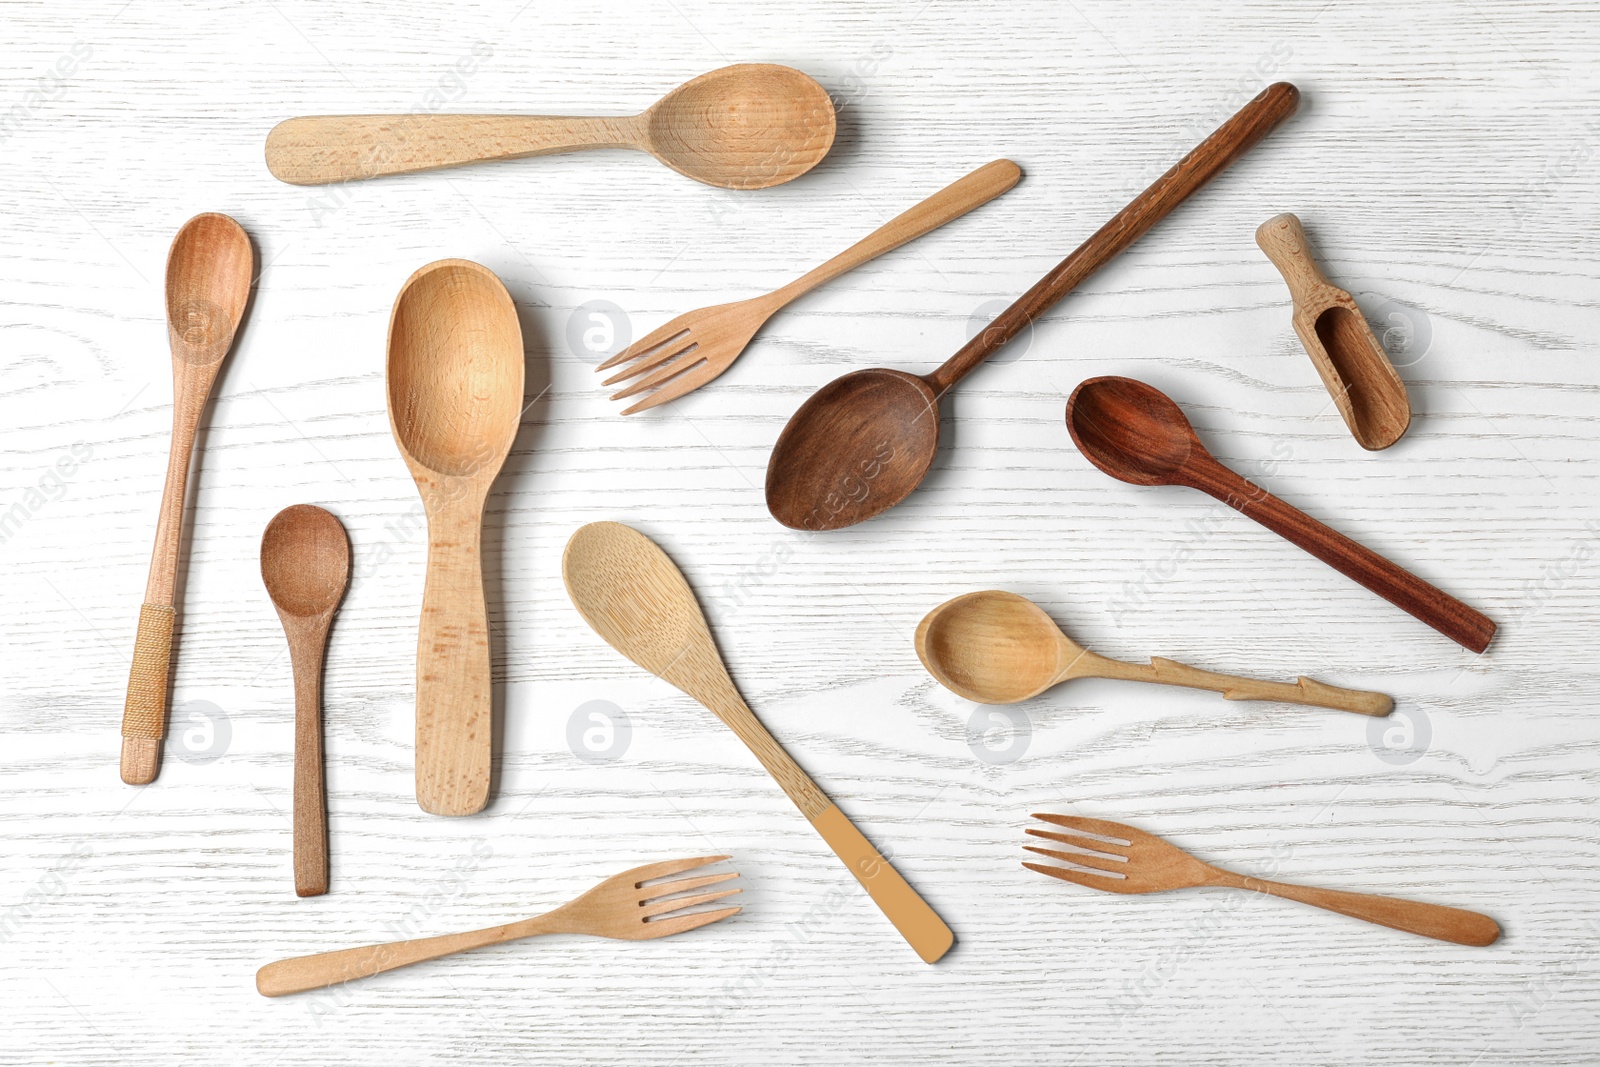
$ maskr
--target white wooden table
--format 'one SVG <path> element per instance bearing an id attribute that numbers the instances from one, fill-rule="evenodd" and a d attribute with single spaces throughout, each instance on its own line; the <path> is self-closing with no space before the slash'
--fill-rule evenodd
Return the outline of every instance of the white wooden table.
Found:
<path id="1" fill-rule="evenodd" d="M 927 3 L 352 3 L 7 2 L 1 5 L 0 612 L 0 1063 L 651 1063 L 1584 1063 L 1600 1057 L 1595 599 L 1600 592 L 1599 349 L 1600 12 L 1587 2 Z M 425 549 L 418 498 L 387 430 L 382 362 L 388 307 L 410 271 L 446 255 L 481 261 L 503 277 L 523 313 L 531 408 L 489 507 L 486 542 L 504 756 L 491 809 L 456 820 L 426 816 L 412 800 L 412 664 Z M 782 62 L 814 74 L 842 103 L 836 148 L 810 176 L 762 194 L 714 191 L 624 152 L 553 157 L 315 191 L 278 184 L 261 163 L 265 131 L 288 115 L 404 110 L 630 112 L 693 74 L 745 59 Z M 1303 112 L 970 379 L 947 404 L 947 443 L 925 487 L 887 516 L 831 536 L 797 537 L 768 518 L 761 493 L 767 451 L 809 391 L 853 367 L 929 369 L 1268 80 L 1302 86 Z M 699 590 L 734 675 L 770 728 L 956 929 L 959 944 L 937 967 L 920 964 L 728 730 L 600 643 L 565 599 L 558 554 L 577 525 L 604 517 L 632 523 L 665 546 Z M 209 411 L 193 493 L 169 758 L 149 788 L 117 780 L 118 722 L 166 456 L 171 401 L 160 283 L 170 236 L 200 210 L 230 212 L 255 236 L 263 269 L 250 317 Z M 1128 487 L 1100 475 L 1070 446 L 1061 414 L 1072 386 L 1100 372 L 1145 377 L 1183 403 L 1217 456 L 1500 621 L 1490 653 L 1476 658 L 1278 539 L 1193 492 Z M 931 682 L 910 645 L 915 623 L 944 598 L 992 586 L 1029 595 L 1096 651 L 1385 690 L 1399 702 L 1393 721 L 1113 683 L 1077 683 L 994 717 Z M 729 851 L 747 882 L 743 915 L 685 937 L 640 945 L 556 937 L 454 958 L 322 993 L 269 1002 L 253 991 L 253 970 L 279 957 L 532 915 L 639 861 Z M 969 168 L 1002 155 L 1020 162 L 1025 181 L 998 202 L 819 291 L 776 318 L 731 373 L 680 403 L 624 421 L 592 375 L 612 304 L 617 334 L 635 337 L 677 313 L 777 286 Z M 1283 902 L 1220 890 L 1120 898 L 1024 872 L 1021 829 L 1039 809 L 1123 819 L 1245 872 L 1483 909 L 1506 931 L 1485 950 L 1438 944 Z M 271 514 L 297 501 L 327 505 L 351 530 L 356 576 L 334 630 L 325 689 L 334 886 L 326 898 L 296 900 L 290 879 L 291 686 L 283 635 L 258 579 L 257 540 Z M 1251 238 L 1258 222 L 1287 209 L 1301 214 L 1329 270 L 1386 333 L 1417 410 L 1411 433 L 1389 453 L 1366 455 L 1350 439 L 1290 329 L 1286 288 Z"/>

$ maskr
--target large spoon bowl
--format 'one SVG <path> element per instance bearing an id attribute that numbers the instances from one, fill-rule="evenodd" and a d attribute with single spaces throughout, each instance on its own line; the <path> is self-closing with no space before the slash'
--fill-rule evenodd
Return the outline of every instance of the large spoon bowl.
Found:
<path id="1" fill-rule="evenodd" d="M 188 221 L 177 234 L 169 251 L 165 296 L 170 345 L 175 358 L 192 365 L 203 366 L 219 363 L 230 349 L 247 304 L 254 271 L 254 256 L 249 237 L 237 222 L 225 214 L 203 213 Z"/>
<path id="2" fill-rule="evenodd" d="M 766 188 L 789 181 L 812 169 L 830 150 L 837 130 L 833 102 L 820 84 L 798 70 L 776 64 L 739 64 L 706 73 L 674 89 L 644 113 L 644 147 L 661 162 L 685 176 L 710 185 L 736 189 Z"/>
<path id="3" fill-rule="evenodd" d="M 983 704 L 1010 704 L 1029 699 L 1056 684 L 1062 663 L 1063 642 L 1077 650 L 1042 609 L 1022 596 L 1004 591 L 992 590 L 965 594 L 938 606 L 921 621 L 915 635 L 915 649 L 924 666 L 937 681 L 960 696 Z"/>
<path id="4" fill-rule="evenodd" d="M 766 481 L 766 500 L 771 515 L 787 527 L 803 530 L 834 530 L 864 521 L 899 503 L 921 483 L 937 454 L 940 426 L 937 390 L 922 377 L 895 370 L 878 368 L 848 373 L 825 386 L 807 400 L 786 425 L 770 456 Z"/>
<path id="5" fill-rule="evenodd" d="M 1122 377 L 1095 377 L 1078 385 L 1067 404 L 1067 425 L 1073 442 L 1090 462 L 1107 474 L 1122 481 L 1147 486 L 1174 484 L 1190 459 L 1210 459 L 1178 405 L 1160 391 L 1144 383 Z"/>

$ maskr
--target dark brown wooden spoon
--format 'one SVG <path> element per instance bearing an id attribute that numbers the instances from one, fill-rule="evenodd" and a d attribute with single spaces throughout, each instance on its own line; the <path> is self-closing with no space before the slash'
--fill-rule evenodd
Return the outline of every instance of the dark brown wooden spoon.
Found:
<path id="1" fill-rule="evenodd" d="M 1495 633 L 1496 624 L 1480 613 L 1405 570 L 1287 504 L 1221 464 L 1203 446 L 1177 403 L 1150 385 L 1124 377 L 1097 377 L 1079 384 L 1067 402 L 1066 422 L 1074 444 L 1098 469 L 1122 481 L 1144 486 L 1175 485 L 1196 488 L 1238 510 L 1472 651 L 1482 654 Z"/>
<path id="2" fill-rule="evenodd" d="M 802 530 L 833 530 L 859 523 L 896 505 L 920 484 L 934 461 L 939 439 L 939 398 L 981 362 L 1253 146 L 1297 109 L 1299 92 L 1291 83 L 1271 84 L 1117 214 L 934 372 L 924 376 L 888 369 L 869 369 L 845 375 L 816 392 L 793 414 L 773 449 L 767 472 L 766 499 L 770 513 L 783 525 Z"/>
<path id="3" fill-rule="evenodd" d="M 324 776 L 321 688 L 325 649 L 332 618 L 345 593 L 350 571 L 350 551 L 346 531 L 336 516 L 314 505 L 294 505 L 278 513 L 264 530 L 261 547 L 262 579 L 279 615 L 288 641 L 295 688 L 295 752 L 293 802 L 293 867 L 296 893 L 303 898 L 328 892 L 329 867 Z"/>

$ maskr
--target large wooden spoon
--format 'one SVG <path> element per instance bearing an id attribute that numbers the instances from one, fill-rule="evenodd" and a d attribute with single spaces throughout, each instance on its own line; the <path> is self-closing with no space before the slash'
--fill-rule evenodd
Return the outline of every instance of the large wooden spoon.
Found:
<path id="1" fill-rule="evenodd" d="M 333 616 L 345 593 L 350 573 L 350 550 L 345 528 L 333 514 L 314 505 L 295 505 L 278 512 L 264 531 L 260 553 L 262 580 L 279 615 L 288 642 L 295 687 L 295 749 L 293 803 L 293 868 L 296 893 L 302 897 L 326 894 L 330 877 L 324 771 L 321 689 L 325 649 Z"/>
<path id="2" fill-rule="evenodd" d="M 238 223 L 226 215 L 206 212 L 189 220 L 174 238 L 167 261 L 165 297 L 174 394 L 172 435 L 155 540 L 139 622 L 126 697 L 120 763 L 121 778 L 129 784 L 148 784 L 157 776 L 166 728 L 177 592 L 176 585 L 188 478 L 199 420 L 247 305 L 255 261 L 250 240 Z"/>
<path id="3" fill-rule="evenodd" d="M 806 530 L 834 530 L 866 520 L 897 504 L 920 484 L 936 457 L 940 430 L 939 399 L 987 357 L 1247 151 L 1295 111 L 1300 94 L 1289 82 L 1269 86 L 1151 185 L 936 370 L 924 377 L 893 369 L 870 369 L 850 373 L 821 388 L 793 414 L 774 447 L 767 470 L 766 501 L 772 516 L 788 527 Z"/>
<path id="4" fill-rule="evenodd" d="M 1483 653 L 1497 626 L 1480 613 L 1405 570 L 1296 509 L 1219 463 L 1203 446 L 1180 408 L 1166 395 L 1148 384 L 1122 377 L 1097 377 L 1079 384 L 1067 402 L 1066 420 L 1073 442 L 1091 463 L 1114 478 L 1140 486 L 1177 485 L 1199 489 L 1250 517 L 1472 651 Z"/>
<path id="5" fill-rule="evenodd" d="M 762 189 L 790 181 L 814 167 L 829 151 L 836 131 L 835 111 L 826 90 L 800 71 L 774 64 L 739 64 L 706 73 L 676 88 L 641 115 L 626 117 L 557 117 L 423 114 L 301 117 L 280 122 L 267 136 L 267 167 L 279 179 L 292 184 L 313 185 L 458 166 L 479 161 L 518 158 L 590 148 L 633 148 L 643 150 L 677 172 L 709 185 L 735 189 Z"/>
<path id="6" fill-rule="evenodd" d="M 524 356 L 520 326 L 509 294 L 491 270 L 466 260 L 450 259 L 429 264 L 408 278 L 395 303 L 389 330 L 387 369 L 388 408 L 393 435 L 418 487 L 427 514 L 429 547 L 418 639 L 416 710 L 416 787 L 419 806 L 432 813 L 460 815 L 478 812 L 487 804 L 492 756 L 491 664 L 480 550 L 482 516 L 488 492 L 508 453 L 520 423 L 524 384 Z"/>
<path id="7" fill-rule="evenodd" d="M 1263 681 L 1202 670 L 1156 656 L 1147 664 L 1128 663 L 1103 657 L 1073 642 L 1040 607 L 1018 594 L 992 590 L 965 594 L 936 607 L 921 621 L 915 635 L 915 650 L 926 668 L 942 685 L 964 698 L 986 704 L 1009 704 L 1027 700 L 1062 682 L 1082 678 L 1105 678 L 1148 682 L 1221 692 L 1229 700 L 1272 700 L 1382 716 L 1390 713 L 1394 702 L 1384 694 L 1333 687 L 1302 676 L 1293 684 Z"/>

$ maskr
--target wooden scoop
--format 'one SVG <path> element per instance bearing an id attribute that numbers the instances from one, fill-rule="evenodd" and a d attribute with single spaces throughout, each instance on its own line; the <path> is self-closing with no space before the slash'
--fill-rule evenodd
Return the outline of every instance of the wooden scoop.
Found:
<path id="1" fill-rule="evenodd" d="M 313 505 L 295 505 L 278 512 L 263 533 L 260 555 L 263 582 L 281 620 L 289 646 L 295 689 L 295 750 L 293 804 L 293 866 L 296 894 L 302 897 L 326 894 L 329 880 L 328 838 L 325 793 L 321 688 L 325 649 L 333 616 L 344 595 L 350 574 L 350 552 L 346 531 L 334 514 Z"/>
<path id="2" fill-rule="evenodd" d="M 1332 687 L 1302 676 L 1293 684 L 1262 681 L 1201 670 L 1168 659 L 1152 658 L 1148 665 L 1110 660 L 1074 643 L 1041 608 L 1020 595 L 1002 591 L 982 591 L 959 596 L 935 608 L 921 621 L 914 637 L 917 654 L 932 677 L 959 696 L 983 704 L 1009 704 L 1027 700 L 1060 683 L 1079 678 L 1107 678 L 1158 683 L 1220 692 L 1229 700 L 1272 700 L 1381 716 L 1389 714 L 1394 702 L 1384 694 Z"/>
<path id="3" fill-rule="evenodd" d="M 166 727 L 177 596 L 177 576 L 188 478 L 199 421 L 224 360 L 230 350 L 248 301 L 255 264 L 250 240 L 239 224 L 225 214 L 207 213 L 188 220 L 175 237 L 167 259 L 165 299 L 173 381 L 173 422 L 168 463 L 144 600 L 141 609 L 125 704 L 120 765 L 121 778 L 129 784 L 147 784 L 157 777 Z"/>
<path id="4" fill-rule="evenodd" d="M 519 158 L 590 148 L 633 148 L 645 151 L 677 172 L 709 185 L 734 189 L 762 189 L 790 181 L 814 167 L 829 151 L 835 135 L 836 117 L 829 95 L 817 82 L 797 70 L 774 64 L 737 64 L 704 74 L 675 89 L 642 114 L 629 117 L 555 117 L 425 114 L 301 117 L 280 122 L 267 136 L 267 167 L 279 179 L 292 184 L 313 185 L 458 166 L 479 161 Z"/>
<path id="5" fill-rule="evenodd" d="M 941 919 L 795 762 L 748 708 L 728 674 L 691 588 L 670 558 L 648 538 L 623 524 L 596 521 L 579 529 L 568 542 L 561 567 L 570 599 L 586 622 L 612 647 L 644 669 L 675 686 L 708 708 L 743 741 L 924 962 L 936 962 L 953 945 L 953 934 Z"/>
<path id="6" fill-rule="evenodd" d="M 1496 625 L 1480 613 L 1405 570 L 1282 501 L 1219 463 L 1203 446 L 1180 408 L 1166 395 L 1148 384 L 1121 377 L 1097 377 L 1079 384 L 1067 402 L 1066 421 L 1073 442 L 1090 462 L 1110 476 L 1139 486 L 1178 485 L 1199 489 L 1246 515 L 1472 651 L 1482 654 L 1495 633 Z"/>
<path id="7" fill-rule="evenodd" d="M 1331 284 L 1321 272 L 1311 253 L 1299 218 L 1286 212 L 1264 222 L 1256 232 L 1257 243 L 1281 272 L 1290 289 L 1294 305 L 1293 326 L 1353 436 L 1365 450 L 1382 450 L 1395 443 L 1408 429 L 1411 413 L 1406 388 L 1350 293 Z"/>
<path id="8" fill-rule="evenodd" d="M 524 384 L 524 356 L 520 326 L 509 294 L 493 272 L 468 260 L 450 259 L 428 264 L 408 278 L 394 305 L 389 332 L 387 370 L 388 408 L 393 435 L 418 487 L 428 518 L 429 551 L 419 630 L 416 705 L 416 787 L 419 806 L 432 813 L 460 815 L 478 812 L 487 804 L 492 754 L 491 668 L 480 550 L 482 516 L 488 492 L 508 453 L 520 423 Z"/>
<path id="9" fill-rule="evenodd" d="M 769 459 L 765 488 L 768 511 L 782 524 L 800 530 L 835 530 L 869 519 L 900 502 L 922 482 L 936 457 L 940 432 L 939 399 L 997 349 L 1235 161 L 1296 110 L 1299 91 L 1290 83 L 1277 83 L 1264 90 L 1113 217 L 940 367 L 924 377 L 894 369 L 868 369 L 845 375 L 820 389 L 795 412 L 782 432 Z"/>

